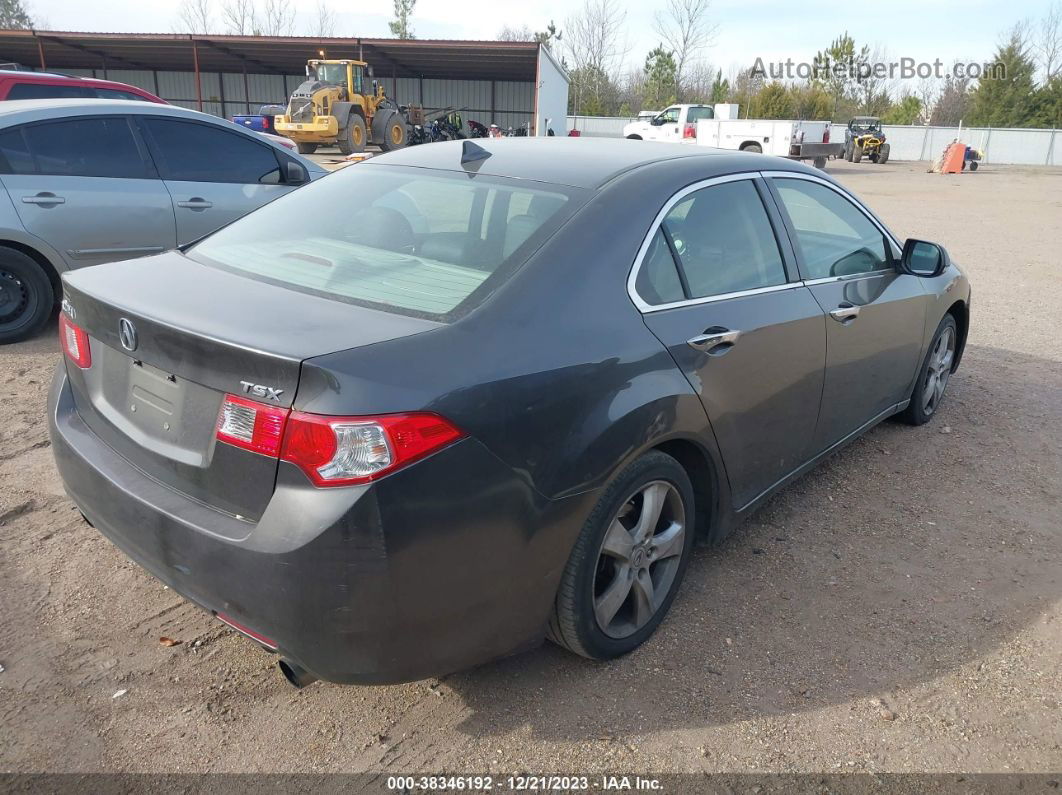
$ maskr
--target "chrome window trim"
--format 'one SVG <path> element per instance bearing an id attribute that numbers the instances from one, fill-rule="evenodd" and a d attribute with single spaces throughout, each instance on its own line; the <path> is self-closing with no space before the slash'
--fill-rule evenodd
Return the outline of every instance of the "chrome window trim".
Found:
<path id="1" fill-rule="evenodd" d="M 887 227 L 869 211 L 857 197 L 840 186 L 814 175 L 785 171 L 763 171 L 760 175 L 765 178 L 776 178 L 799 179 L 820 184 L 831 189 L 847 200 L 873 224 L 898 250 L 902 251 L 903 247 Z M 828 277 L 812 280 L 805 280 L 805 284 L 816 284 L 845 279 L 856 278 L 891 272 L 889 268 L 838 277 Z"/>
<path id="2" fill-rule="evenodd" d="M 833 190 L 852 204 L 898 249 L 903 250 L 896 238 L 887 227 L 865 208 L 859 199 L 840 186 L 814 175 L 791 171 L 758 171 L 720 176 L 700 181 L 685 187 L 672 196 L 656 216 L 639 250 L 627 280 L 627 289 L 629 297 L 642 314 L 689 306 L 697 305 L 796 288 L 843 281 L 853 281 L 885 275 L 894 272 L 886 269 L 807 280 L 788 281 L 782 284 L 655 305 L 647 304 L 636 291 L 636 281 L 648 248 L 667 213 L 678 203 L 691 193 L 718 184 L 760 178 L 794 178 L 817 183 Z"/>
<path id="3" fill-rule="evenodd" d="M 685 306 L 689 306 L 786 289 L 800 286 L 800 282 L 791 282 L 748 290 L 654 305 L 646 302 L 637 292 L 636 281 L 648 249 L 663 220 L 673 207 L 690 194 L 705 188 L 725 183 L 756 179 L 762 175 L 759 171 L 719 176 L 699 181 L 685 187 L 674 194 L 657 214 L 639 249 L 634 263 L 629 273 L 627 281 L 627 292 L 633 303 L 643 314 Z M 765 207 L 765 216 L 769 218 Z M 676 267 L 680 267 L 680 263 L 676 263 Z M 782 256 L 781 248 L 778 255 Z"/>

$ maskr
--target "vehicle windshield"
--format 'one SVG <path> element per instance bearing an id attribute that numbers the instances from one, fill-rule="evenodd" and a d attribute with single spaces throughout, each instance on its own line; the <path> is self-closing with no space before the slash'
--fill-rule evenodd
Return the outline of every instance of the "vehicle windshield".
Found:
<path id="1" fill-rule="evenodd" d="M 345 86 L 347 79 L 347 67 L 343 64 L 330 64 L 320 63 L 315 66 L 316 72 L 316 76 L 319 81 L 335 85 Z"/>
<path id="2" fill-rule="evenodd" d="M 881 124 L 879 120 L 875 119 L 863 119 L 861 120 L 853 120 L 852 124 L 852 128 L 857 131 L 866 132 L 876 132 L 881 130 Z"/>
<path id="3" fill-rule="evenodd" d="M 289 288 L 338 300 L 435 320 L 450 321 L 475 307 L 515 271 L 572 211 L 577 189 L 526 181 L 425 169 L 361 164 L 349 167 L 288 194 L 224 228 L 184 252 L 197 262 Z"/>

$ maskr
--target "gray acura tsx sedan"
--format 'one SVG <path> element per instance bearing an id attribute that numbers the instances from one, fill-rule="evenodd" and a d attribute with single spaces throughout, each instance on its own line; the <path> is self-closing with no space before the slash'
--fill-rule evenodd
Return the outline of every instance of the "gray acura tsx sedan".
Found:
<path id="1" fill-rule="evenodd" d="M 897 238 L 853 195 L 817 170 L 766 156 L 645 142 L 535 138 L 432 144 L 377 157 L 293 192 L 181 251 L 67 272 L 59 330 L 65 358 L 56 374 L 49 402 L 53 449 L 66 488 L 89 522 L 156 577 L 280 657 L 280 668 L 294 682 L 393 683 L 451 672 L 550 640 L 589 658 L 613 658 L 642 644 L 663 620 L 680 585 L 695 539 L 718 540 L 773 493 L 833 451 L 893 414 L 916 426 L 932 419 L 962 355 L 969 322 L 970 285 L 938 244 Z"/>

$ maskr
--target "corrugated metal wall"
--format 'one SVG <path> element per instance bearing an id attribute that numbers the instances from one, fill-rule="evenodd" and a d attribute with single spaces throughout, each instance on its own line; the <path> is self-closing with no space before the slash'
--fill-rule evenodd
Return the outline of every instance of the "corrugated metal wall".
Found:
<path id="1" fill-rule="evenodd" d="M 496 123 L 503 127 L 516 127 L 532 122 L 534 113 L 534 82 L 450 80 L 388 77 L 379 70 L 376 76 L 389 95 L 402 104 L 422 104 L 427 112 L 449 108 L 460 109 L 466 120 L 473 119 L 485 124 Z M 263 104 L 285 104 L 290 93 L 305 79 L 304 75 L 285 76 L 247 73 L 246 78 L 243 73 L 223 73 L 202 72 L 200 76 L 204 111 L 228 118 L 238 114 L 255 113 Z M 173 104 L 194 109 L 198 105 L 194 72 L 141 71 L 110 69 L 66 70 L 71 74 L 125 82 L 154 93 Z"/>
<path id="2" fill-rule="evenodd" d="M 948 144 L 958 138 L 968 145 L 984 152 L 984 161 L 1001 164 L 1053 166 L 1062 165 L 1062 130 L 1010 128 L 969 128 L 884 125 L 883 130 L 890 145 L 890 159 L 933 162 L 941 155 Z M 568 129 L 579 129 L 584 136 L 621 137 L 623 128 L 632 119 L 615 117 L 568 116 Z M 837 142 L 844 141 L 845 124 L 832 124 L 831 129 L 831 140 Z"/>

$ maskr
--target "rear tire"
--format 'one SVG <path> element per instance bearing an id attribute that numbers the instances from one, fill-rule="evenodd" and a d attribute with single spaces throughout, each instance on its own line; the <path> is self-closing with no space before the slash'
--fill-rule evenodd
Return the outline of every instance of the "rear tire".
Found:
<path id="1" fill-rule="evenodd" d="M 970 161 L 970 169 L 971 171 L 975 171 L 977 170 L 979 166 L 977 161 Z"/>
<path id="2" fill-rule="evenodd" d="M 50 278 L 38 262 L 21 251 L 0 246 L 0 344 L 19 342 L 32 336 L 42 328 L 50 316 L 55 304 L 55 294 Z"/>
<path id="3" fill-rule="evenodd" d="M 318 147 L 318 143 L 302 142 L 296 142 L 297 151 L 301 154 L 306 155 L 315 153 Z"/>
<path id="4" fill-rule="evenodd" d="M 627 136 L 627 139 L 632 140 L 642 140 L 642 138 L 640 135 L 632 134 Z"/>
<path id="5" fill-rule="evenodd" d="M 813 161 L 814 167 L 821 170 L 825 170 L 827 165 L 827 158 L 823 157 L 816 157 Z"/>
<path id="6" fill-rule="evenodd" d="M 582 656 L 600 660 L 609 659 L 631 652 L 652 635 L 665 616 L 677 592 L 690 557 L 694 539 L 695 504 L 692 486 L 684 468 L 673 458 L 655 450 L 634 461 L 606 489 L 586 521 L 561 578 L 546 636 L 552 641 Z"/>
<path id="7" fill-rule="evenodd" d="M 342 154 L 347 155 L 364 151 L 366 139 L 366 128 L 364 119 L 360 115 L 352 114 L 348 120 L 347 125 L 341 130 L 337 143 Z"/>
<path id="8" fill-rule="evenodd" d="M 742 145 L 741 150 L 742 151 L 761 154 L 762 152 L 762 147 L 757 143 L 749 143 Z"/>
<path id="9" fill-rule="evenodd" d="M 909 405 L 900 415 L 900 419 L 911 425 L 918 426 L 927 423 L 936 413 L 943 398 L 958 351 L 958 331 L 954 316 L 949 313 L 944 315 L 929 346 L 913 390 Z"/>

